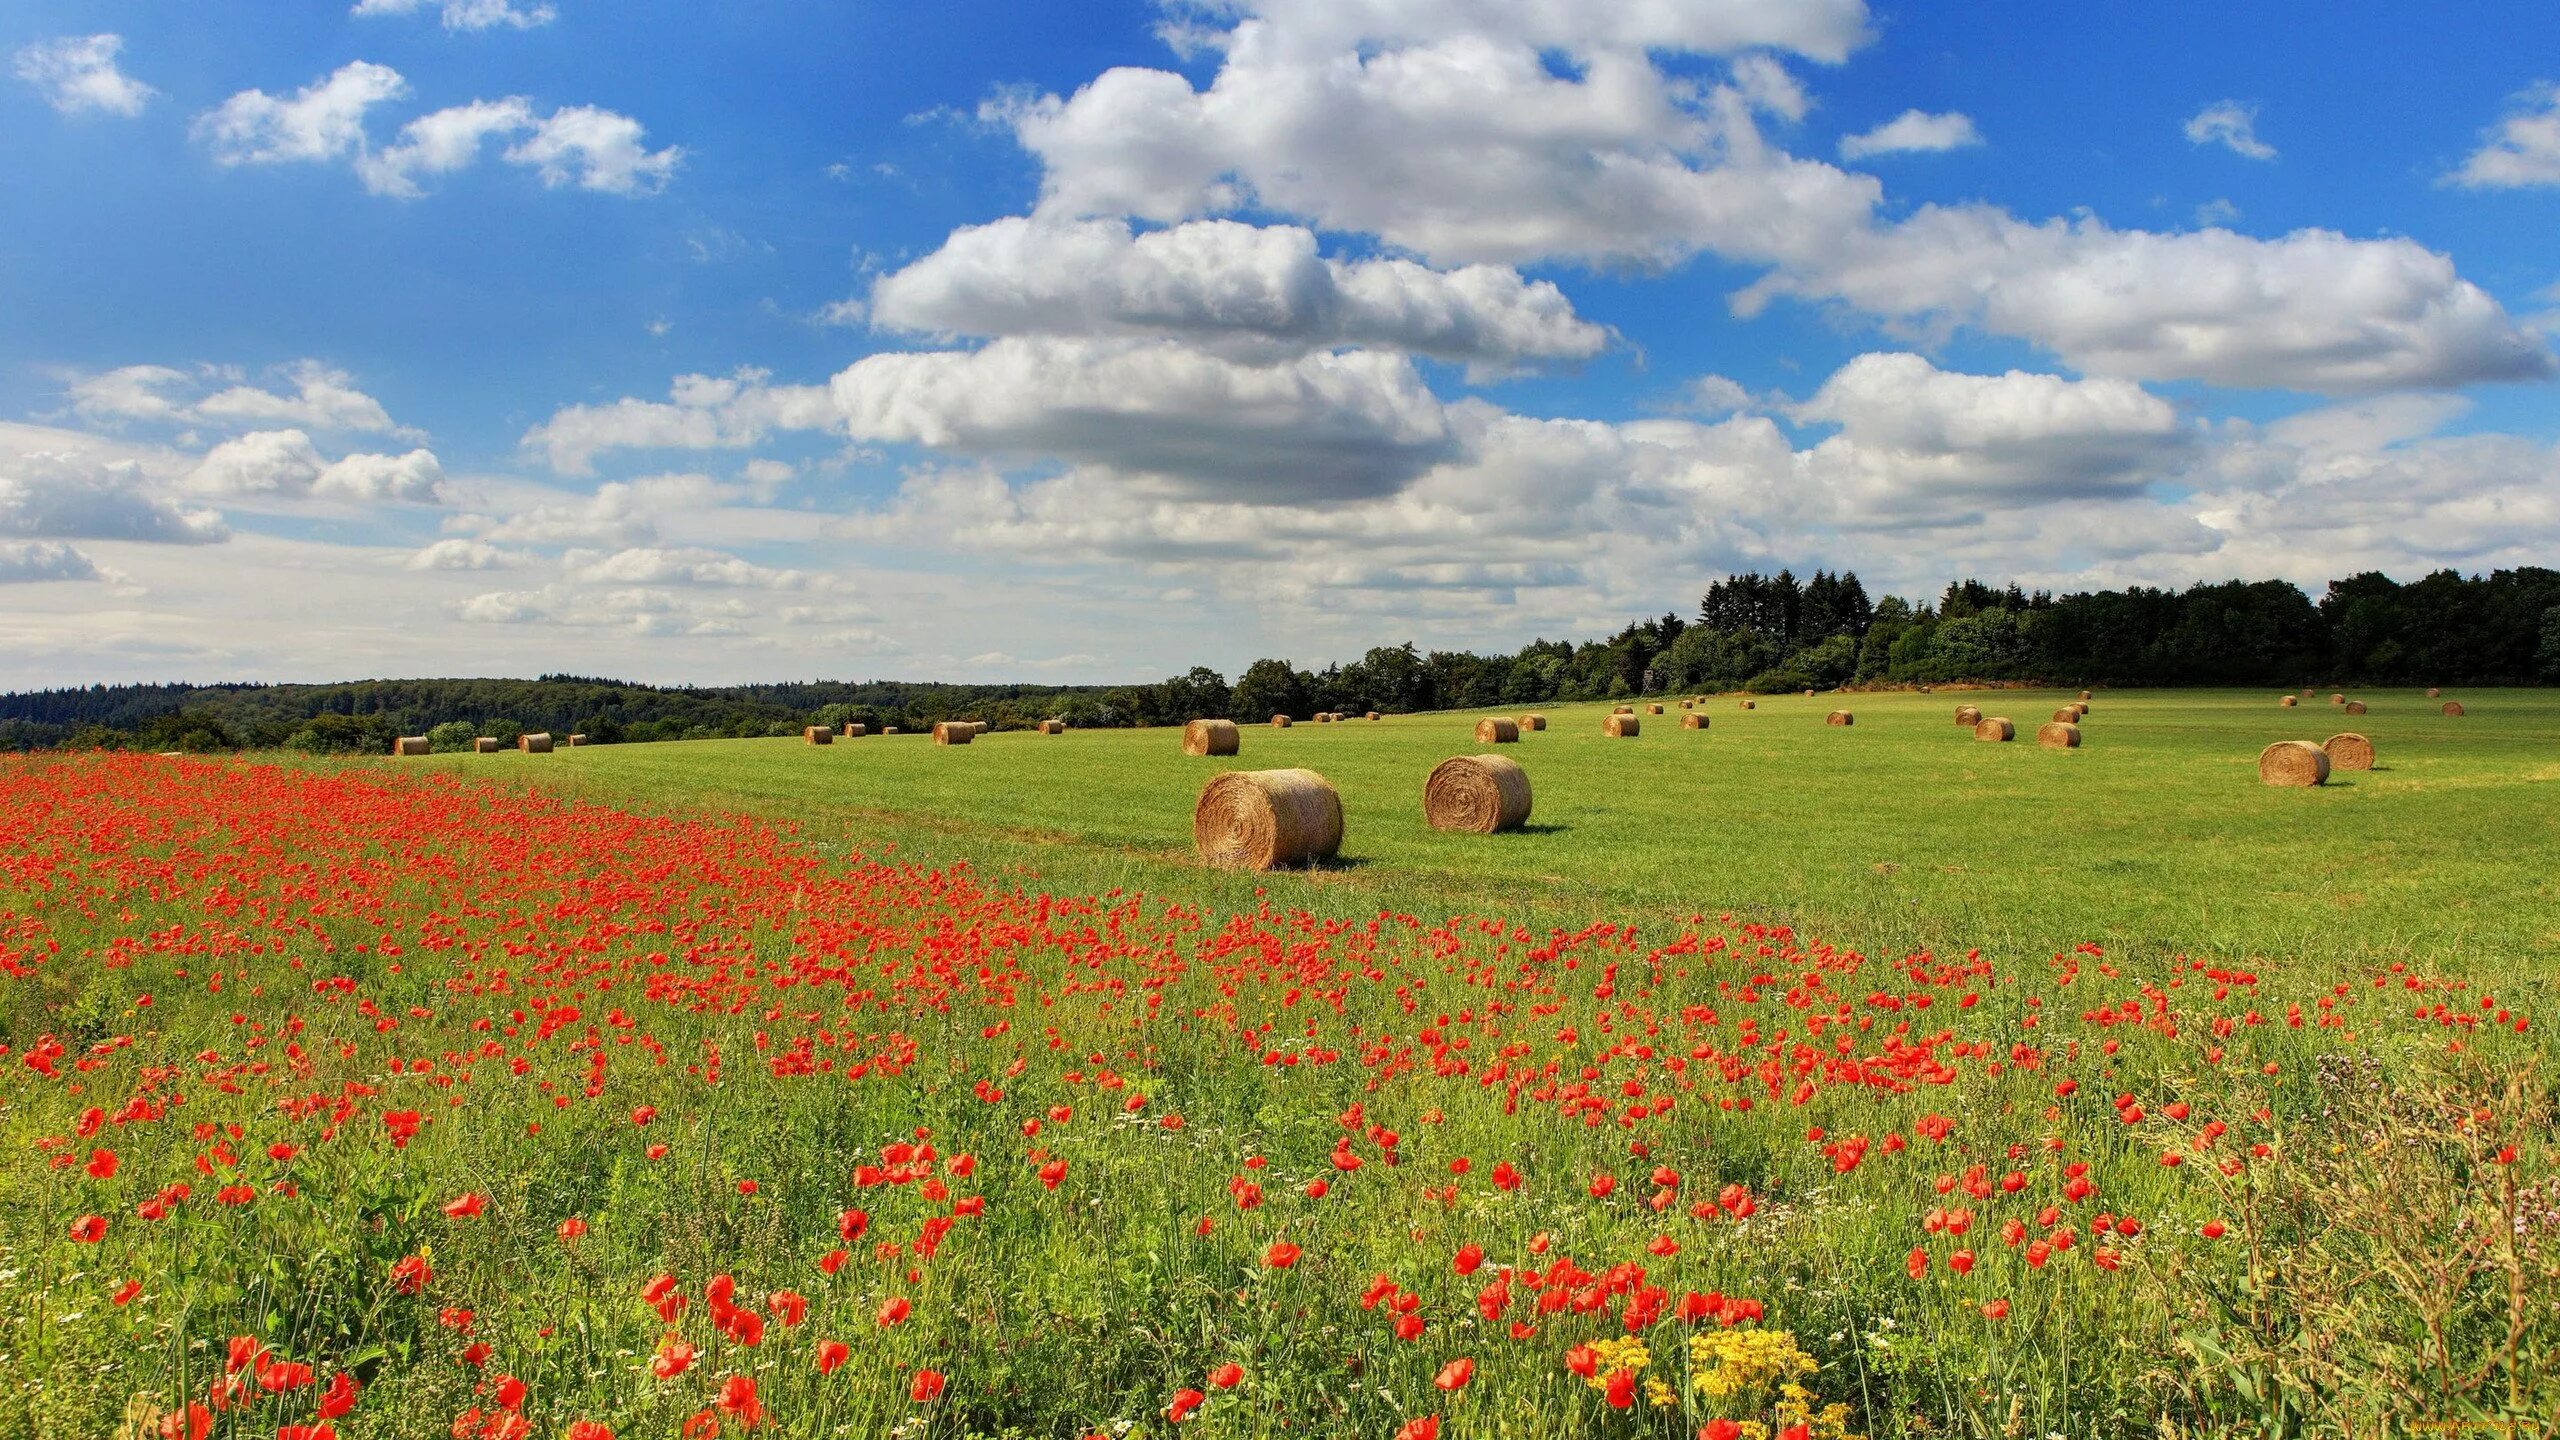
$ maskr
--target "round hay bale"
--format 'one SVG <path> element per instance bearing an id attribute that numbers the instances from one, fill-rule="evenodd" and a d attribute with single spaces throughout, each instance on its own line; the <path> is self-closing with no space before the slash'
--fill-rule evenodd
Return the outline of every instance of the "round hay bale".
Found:
<path id="1" fill-rule="evenodd" d="M 1744 699 L 1739 702 L 1740 708 L 1747 711 L 1752 710 L 1756 710 L 1756 701 L 1751 699 Z"/>
<path id="2" fill-rule="evenodd" d="M 1647 713 L 1654 715 L 1661 715 L 1665 713 L 1665 707 L 1661 704 L 1655 703 L 1647 706 Z"/>
<path id="3" fill-rule="evenodd" d="M 978 734 L 973 722 L 959 721 L 937 722 L 931 730 L 933 743 L 937 745 L 966 745 L 972 743 Z"/>
<path id="4" fill-rule="evenodd" d="M 429 754 L 431 749 L 427 736 L 404 736 L 396 738 L 392 753 L 396 757 L 400 757 Z"/>
<path id="5" fill-rule="evenodd" d="M 1335 716 L 1330 712 L 1319 712 L 1313 716 L 1314 723 L 1321 724 L 1332 724 Z"/>
<path id="6" fill-rule="evenodd" d="M 1979 724 L 1982 718 L 1982 714 L 1978 707 L 1971 704 L 1966 704 L 1958 706 L 1955 713 L 1955 724 L 1964 727 L 1971 727 Z"/>
<path id="7" fill-rule="evenodd" d="M 2276 787 L 2306 788 L 2325 784 L 2331 768 L 2330 757 L 2321 747 L 2306 740 L 2276 741 L 2262 751 L 2259 761 L 2259 773 L 2263 784 Z"/>
<path id="8" fill-rule="evenodd" d="M 1974 728 L 1975 738 L 1979 741 L 2006 743 L 2014 740 L 2015 730 L 2013 722 L 2006 717 L 1989 717 L 1978 721 Z"/>
<path id="9" fill-rule="evenodd" d="M 1477 743 L 1485 744 L 1517 743 L 1520 733 L 1518 723 L 1510 718 L 1490 717 L 1478 720 L 1474 733 Z"/>
<path id="10" fill-rule="evenodd" d="M 2084 700 L 2074 703 L 2074 707 L 2080 715 L 2084 717 L 2091 712 L 2093 706 Z"/>
<path id="11" fill-rule="evenodd" d="M 1636 738 L 1640 733 L 1640 721 L 1632 713 L 1613 713 L 1604 719 L 1604 738 Z"/>
<path id="12" fill-rule="evenodd" d="M 2434 699 L 2441 697 L 2441 690 L 2437 687 L 2428 687 L 2425 692 L 2425 698 Z"/>
<path id="13" fill-rule="evenodd" d="M 2355 732 L 2346 732 L 2330 737 L 2321 748 L 2327 753 L 2331 769 L 2345 771 L 2371 771 L 2374 767 L 2374 747 L 2367 736 Z"/>
<path id="14" fill-rule="evenodd" d="M 2350 701 L 2344 707 L 2344 713 L 2353 716 L 2363 715 L 2367 713 L 2367 705 L 2360 701 Z"/>
<path id="15" fill-rule="evenodd" d="M 574 748 L 583 747 L 589 743 L 587 735 L 581 733 L 573 733 L 566 737 L 566 742 L 569 747 Z"/>
<path id="16" fill-rule="evenodd" d="M 1704 730 L 1710 728 L 1710 718 L 1703 714 L 1693 712 L 1684 715 L 1682 719 L 1683 729 Z"/>
<path id="17" fill-rule="evenodd" d="M 2078 695 L 2079 700 L 2086 701 L 2092 698 L 2092 692 L 2084 689 Z"/>
<path id="18" fill-rule="evenodd" d="M 991 722 L 981 721 L 971 721 L 970 724 L 975 735 L 985 735 L 993 729 Z"/>
<path id="19" fill-rule="evenodd" d="M 1683 698 L 1679 703 L 1680 708 L 1685 711 L 1693 709 L 1696 702 L 1692 699 Z"/>
<path id="20" fill-rule="evenodd" d="M 1067 727 L 1063 721 L 1058 719 L 1049 719 L 1039 722 L 1037 727 L 1038 733 L 1045 735 L 1057 735 L 1065 733 Z"/>
<path id="21" fill-rule="evenodd" d="M 1808 688 L 1802 691 L 1804 698 L 1812 698 L 1816 693 L 1814 689 Z"/>
<path id="22" fill-rule="evenodd" d="M 2347 699 L 2342 693 L 2332 693 L 2329 698 L 2329 702 L 2333 705 L 2343 705 Z"/>
<path id="23" fill-rule="evenodd" d="M 1382 717 L 1380 712 L 1374 711 L 1366 712 L 1365 719 L 1371 722 L 1379 721 Z"/>
<path id="24" fill-rule="evenodd" d="M 1631 715 L 1635 713 L 1632 706 L 1624 705 L 1613 706 L 1612 713 L 1620 715 Z"/>
<path id="25" fill-rule="evenodd" d="M 1435 830 L 1488 834 L 1520 828 L 1530 816 L 1532 803 L 1530 782 L 1523 768 L 1506 756 L 1472 755 L 1445 760 L 1430 773 L 1423 793 L 1426 822 Z"/>
<path id="26" fill-rule="evenodd" d="M 804 743 L 815 746 L 830 745 L 836 737 L 833 729 L 825 726 L 812 726 L 804 728 Z"/>
<path id="27" fill-rule="evenodd" d="M 518 747 L 521 752 L 527 754 L 549 754 L 554 752 L 554 738 L 547 732 L 519 736 Z"/>
<path id="28" fill-rule="evenodd" d="M 883 726 L 880 733 L 884 736 L 894 736 L 901 733 L 900 728 L 895 726 Z"/>
<path id="29" fill-rule="evenodd" d="M 1239 754 L 1240 730 L 1233 721 L 1225 719 L 1194 719 L 1185 726 L 1183 737 L 1184 754 L 1195 756 L 1227 756 Z"/>
<path id="30" fill-rule="evenodd" d="M 1275 728 L 1290 728 L 1294 722 L 1288 714 L 1274 714 L 1270 719 L 1270 727 Z"/>
<path id="31" fill-rule="evenodd" d="M 867 729 L 865 724 L 858 722 L 847 722 L 842 727 L 841 733 L 844 738 L 865 738 L 867 734 Z"/>
<path id="32" fill-rule="evenodd" d="M 1833 710 L 1826 717 L 1826 725 L 1844 727 L 1854 725 L 1855 721 L 1854 714 L 1846 710 Z"/>
<path id="33" fill-rule="evenodd" d="M 2051 749 L 2074 749 L 2081 745 L 2081 735 L 2078 726 L 2072 723 L 2057 720 L 2040 726 L 2037 735 L 2037 742 L 2041 747 Z"/>
<path id="34" fill-rule="evenodd" d="M 495 754 L 500 750 L 500 742 L 493 737 L 477 737 L 473 743 L 473 753 L 478 754 Z"/>
<path id="35" fill-rule="evenodd" d="M 1543 732 L 1547 727 L 1547 719 L 1542 713 L 1528 713 L 1519 717 L 1520 728 L 1525 732 Z"/>
<path id="36" fill-rule="evenodd" d="M 2287 694 L 2280 697 L 2279 702 L 2280 706 L 2287 708 L 2295 708 L 2298 703 L 2298 698 L 2292 694 Z"/>
<path id="37" fill-rule="evenodd" d="M 2080 716 L 2076 707 L 2066 705 L 2052 714 L 2052 722 L 2067 724 L 2076 724 Z"/>
<path id="38" fill-rule="evenodd" d="M 1195 810 L 1195 845 L 1202 861 L 1215 865 L 1261 870 L 1328 860 L 1338 853 L 1343 835 L 1343 815 L 1338 793 L 1320 774 L 1303 768 L 1260 771 L 1233 771 L 1216 777 L 1204 788 Z"/>
<path id="39" fill-rule="evenodd" d="M 2441 713 L 2446 716 L 2453 717 L 2463 716 L 2466 712 L 2460 702 L 2448 701 L 2443 704 Z"/>
<path id="40" fill-rule="evenodd" d="M 1932 688 L 1925 684 L 1919 687 L 1919 693 L 1926 695 L 1933 693 Z"/>

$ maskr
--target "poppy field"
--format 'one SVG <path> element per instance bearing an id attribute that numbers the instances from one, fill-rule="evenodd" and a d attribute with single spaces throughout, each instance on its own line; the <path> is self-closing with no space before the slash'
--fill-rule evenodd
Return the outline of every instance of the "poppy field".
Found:
<path id="1" fill-rule="evenodd" d="M 1679 911 L 1669 887 L 1620 897 L 1560 864 L 1516 910 L 1453 901 L 1397 856 L 1321 876 L 1176 880 L 1169 857 L 1071 839 L 1034 875 L 1014 834 L 982 869 L 949 811 L 859 820 L 755 786 L 813 758 L 785 742 L 753 742 L 733 799 L 630 789 L 580 751 L 547 775 L 389 762 L 320 767 L 115 756 L 0 760 L 0 1433 L 52 1436 L 373 1437 L 905 1436 L 1845 1437 L 2328 1433 L 2378 1417 L 2549 1416 L 2560 1401 L 2560 1190 L 2542 1070 L 2545 984 L 2514 953 L 2337 935 L 2289 954 L 2126 940 L 2162 916 L 2097 905 L 2083 935 L 2021 944 L 2051 919 L 2025 911 L 1987 945 L 1915 935 L 1975 913 L 1941 906 L 1897 932 L 1851 905 L 1826 933 L 1811 890 Z M 2464 896 L 2516 911 L 2506 868 L 2459 872 Z"/>

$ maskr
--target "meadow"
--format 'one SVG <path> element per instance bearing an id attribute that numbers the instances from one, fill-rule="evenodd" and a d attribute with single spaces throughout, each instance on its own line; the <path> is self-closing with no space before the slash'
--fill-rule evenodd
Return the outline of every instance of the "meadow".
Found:
<path id="1" fill-rule="evenodd" d="M 1172 731 L 668 744 L 346 763 L 58 755 L 0 763 L 0 1434 L 212 1437 L 1069 1436 L 1683 1437 L 2312 1435 L 2448 1416 L 2547 1419 L 2560 1399 L 2560 1192 L 2542 1040 L 2560 931 L 2560 695 L 2497 690 L 2455 720 L 2414 694 L 2368 694 L 2363 717 L 2241 693 L 2099 693 L 2080 751 L 1979 743 L 1948 720 L 1959 698 L 2033 726 L 2063 698 L 2035 692 L 1711 700 L 1703 733 L 1649 714 L 1637 739 L 1602 740 L 1599 707 L 1562 707 L 1515 746 L 1537 789 L 1526 831 L 1461 837 L 1422 825 L 1423 774 L 1472 745 L 1469 714 L 1246 729 L 1236 758 L 1185 758 Z M 1340 862 L 1304 873 L 1219 874 L 1190 859 L 1190 803 L 1221 768 L 1313 767 L 1340 787 L 1348 824 Z M 2260 746 L 2352 728 L 2375 738 L 2382 767 L 2306 791 L 2258 785 Z"/>

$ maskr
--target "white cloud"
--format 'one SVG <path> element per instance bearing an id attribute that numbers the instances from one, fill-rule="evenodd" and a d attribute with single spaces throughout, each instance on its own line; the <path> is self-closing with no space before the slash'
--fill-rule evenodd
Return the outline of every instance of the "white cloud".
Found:
<path id="1" fill-rule="evenodd" d="M 104 578 L 99 569 L 89 557 L 74 547 L 55 541 L 0 541 L 0 584 L 95 580 Z"/>
<path id="2" fill-rule="evenodd" d="M 1875 155 L 1914 152 L 1941 152 L 1984 144 L 1974 122 L 1966 115 L 1954 112 L 1931 114 L 1910 108 L 1892 120 L 1865 132 L 1842 138 L 1838 149 L 1843 159 L 1853 161 Z"/>
<path id="3" fill-rule="evenodd" d="M 440 13 L 443 26 L 449 31 L 472 32 L 483 31 L 503 25 L 520 30 L 546 25 L 557 17 L 553 6 L 540 3 L 519 7 L 508 0 L 359 0 L 349 13 L 359 17 L 380 16 L 408 16 L 432 9 Z"/>
<path id="4" fill-rule="evenodd" d="M 447 174 L 471 167 L 478 160 L 486 140 L 519 134 L 536 124 L 529 102 L 518 97 L 495 101 L 477 101 L 432 112 L 404 124 L 396 143 L 357 159 L 357 171 L 368 191 L 412 199 L 423 194 L 417 176 Z"/>
<path id="5" fill-rule="evenodd" d="M 651 152 L 643 145 L 644 128 L 632 118 L 593 106 L 562 108 L 540 122 L 531 135 L 508 150 L 503 157 L 511 163 L 536 167 L 546 187 L 574 184 L 583 189 L 628 196 L 655 194 L 664 187 L 684 153 L 678 146 Z"/>
<path id="6" fill-rule="evenodd" d="M 365 146 L 364 120 L 367 110 L 406 94 L 407 84 L 396 70 L 366 61 L 353 61 L 283 100 L 255 88 L 240 92 L 198 118 L 195 132 L 209 144 L 216 162 L 226 165 L 335 161 L 360 152 Z"/>
<path id="7" fill-rule="evenodd" d="M 438 499 L 444 475 L 435 455 L 421 448 L 403 455 L 351 454 L 333 462 L 323 460 L 307 433 L 297 429 L 252 432 L 214 446 L 187 477 L 185 487 L 196 493 L 215 496 L 294 498 L 311 497 L 366 502 L 392 501 L 430 503 Z"/>
<path id="8" fill-rule="evenodd" d="M 542 452 L 553 469 L 566 474 L 589 474 L 597 455 L 620 449 L 737 449 L 758 445 L 778 430 L 825 430 L 840 424 L 825 386 L 769 386 L 769 372 L 746 367 L 725 378 L 691 373 L 676 378 L 667 403 L 624 398 L 608 405 L 565 407 L 523 436 L 522 445 Z"/>
<path id="9" fill-rule="evenodd" d="M 857 439 L 914 444 L 957 454 L 1007 459 L 1052 458 L 1165 480 L 1194 491 L 1243 498 L 1346 497 L 1392 490 L 1445 454 L 1451 436 L 1441 406 L 1406 358 L 1368 351 L 1319 352 L 1269 366 L 1244 365 L 1175 343 L 1000 339 L 974 352 L 874 354 L 837 374 L 830 387 L 849 434 Z"/>
<path id="10" fill-rule="evenodd" d="M 746 601 L 725 597 L 700 597 L 657 588 L 631 587 L 598 592 L 557 584 L 535 589 L 481 593 L 453 604 L 449 611 L 455 618 L 476 624 L 542 625 L 623 630 L 649 637 L 727 637 L 745 634 L 748 623 L 761 617 Z"/>
<path id="11" fill-rule="evenodd" d="M 1013 217 L 955 231 L 937 252 L 875 282 L 867 312 L 883 328 L 948 336 L 1174 337 L 1237 359 L 1274 359 L 1318 349 L 1370 346 L 1494 366 L 1529 359 L 1583 359 L 1607 344 L 1607 331 L 1576 316 L 1570 303 L 1552 283 L 1527 281 L 1511 268 L 1479 265 L 1444 273 L 1400 258 L 1350 262 L 1320 257 L 1315 235 L 1304 228 L 1207 220 L 1137 235 L 1117 220 L 1050 221 Z"/>
<path id="12" fill-rule="evenodd" d="M 139 115 L 157 91 L 121 72 L 115 60 L 124 43 L 118 34 L 62 37 L 30 44 L 15 52 L 13 71 L 22 80 L 38 88 L 56 111 L 66 115 L 95 112 L 129 117 Z"/>
<path id="13" fill-rule="evenodd" d="M 2199 145 L 2220 145 L 2243 157 L 2260 161 L 2272 161 L 2279 155 L 2275 148 L 2261 141 L 2253 131 L 2258 107 L 2233 100 L 2224 100 L 2208 106 L 2184 123 L 2183 132 L 2191 143 Z"/>
<path id="14" fill-rule="evenodd" d="M 181 510 L 158 494 L 142 466 L 132 460 L 110 460 L 73 452 L 28 451 L 0 456 L 0 537 L 43 539 L 104 539 L 187 545 L 219 542 L 228 534 L 218 514 Z"/>
<path id="15" fill-rule="evenodd" d="M 533 504 L 503 517 L 471 515 L 453 517 L 447 527 L 488 541 L 538 545 L 583 545 L 619 549 L 646 546 L 657 538 L 659 520 L 669 515 L 696 513 L 725 505 L 741 497 L 742 490 L 699 474 L 672 474 L 601 485 L 591 494 L 577 499 Z"/>
<path id="16" fill-rule="evenodd" d="M 132 421 L 176 425 L 290 425 L 325 431 L 390 434 L 419 439 L 418 432 L 396 424 L 378 400 L 357 388 L 349 373 L 307 358 L 277 368 L 276 372 L 289 389 L 269 389 L 236 383 L 193 399 L 174 393 L 189 387 L 201 391 L 236 372 L 206 366 L 192 373 L 161 365 L 131 365 L 73 380 L 67 392 L 74 411 L 95 425 Z"/>
<path id="17" fill-rule="evenodd" d="M 803 571 L 760 566 L 724 552 L 698 547 L 636 547 L 609 553 L 572 550 L 563 557 L 564 576 L 576 582 L 628 585 L 679 585 L 799 590 L 811 582 Z"/>
<path id="18" fill-rule="evenodd" d="M 2465 187 L 2506 189 L 2560 185 L 2560 83 L 2541 82 L 2517 97 L 2506 117 L 2487 133 L 2480 148 L 2472 153 L 2450 180 Z"/>
<path id="19" fill-rule="evenodd" d="M 525 559 L 519 554 L 479 540 L 455 537 L 439 540 L 421 548 L 405 562 L 405 568 L 415 571 L 480 571 L 513 568 Z"/>
<path id="20" fill-rule="evenodd" d="M 1789 51 L 1824 62 L 1838 62 L 1870 39 L 1864 0 L 1682 0 L 1678 3 L 1589 4 L 1586 0 L 1280 0 L 1193 0 L 1166 6 L 1195 39 L 1218 47 L 1234 43 L 1223 29 L 1244 14 L 1286 19 L 1283 42 L 1317 55 L 1340 51 L 1365 41 L 1408 43 L 1461 34 L 1493 34 L 1542 48 L 1578 54 L 1601 50 L 1737 54 L 1757 50 Z"/>

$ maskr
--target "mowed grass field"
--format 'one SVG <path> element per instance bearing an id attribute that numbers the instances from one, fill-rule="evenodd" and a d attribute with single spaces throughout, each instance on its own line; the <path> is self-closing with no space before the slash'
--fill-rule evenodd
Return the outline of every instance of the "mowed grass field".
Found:
<path id="1" fill-rule="evenodd" d="M 2520 979 L 2560 969 L 2560 691 L 2500 690 L 2461 694 L 2462 718 L 2415 691 L 2357 694 L 2370 713 L 2349 717 L 2322 695 L 2286 710 L 2271 692 L 2098 692 L 2076 752 L 2039 749 L 2033 731 L 2076 691 L 1957 691 L 1703 701 L 1707 730 L 1683 730 L 1676 700 L 1632 739 L 1603 738 L 1604 704 L 1549 707 L 1549 728 L 1498 748 L 1473 741 L 1474 711 L 1244 729 L 1240 756 L 1189 758 L 1172 729 L 989 734 L 962 748 L 907 734 L 809 746 L 797 739 L 693 742 L 403 761 L 655 810 L 733 810 L 797 823 L 805 839 L 1084 891 L 1120 887 L 1232 909 L 1265 889 L 1276 903 L 1360 919 L 1383 907 L 1421 915 L 1494 914 L 1536 928 L 1577 928 L 1597 918 L 1671 924 L 1697 913 L 1790 923 L 1880 949 L 1925 945 L 2032 953 L 2089 941 L 2136 953 L 2363 963 L 2379 957 Z M 1190 814 L 1200 788 L 1221 769 L 1313 768 L 1340 790 L 1347 822 L 1340 863 L 1311 872 L 1225 876 L 1194 863 Z M 1490 837 L 1432 832 L 1421 813 L 1422 781 L 1439 760 L 1494 747 L 1529 771 L 1536 805 L 1527 830 Z M 2265 744 L 2350 730 L 2375 741 L 2377 769 L 2338 773 L 2316 791 L 2262 787 L 2255 764 Z M 2017 721 L 2017 741 L 1985 744 L 1952 721 L 1963 702 Z M 1832 708 L 1853 710 L 1853 727 L 1823 724 Z"/>

